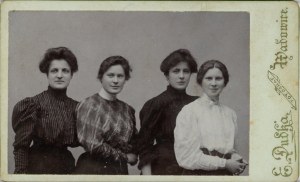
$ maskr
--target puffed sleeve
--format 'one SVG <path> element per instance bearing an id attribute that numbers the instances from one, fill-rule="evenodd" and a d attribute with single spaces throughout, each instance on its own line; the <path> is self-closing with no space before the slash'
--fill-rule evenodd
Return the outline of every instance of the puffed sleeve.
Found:
<path id="1" fill-rule="evenodd" d="M 80 142 L 84 149 L 92 154 L 100 154 L 105 157 L 111 157 L 116 161 L 121 159 L 123 160 L 127 160 L 127 156 L 125 153 L 118 149 L 113 147 L 107 143 L 106 143 L 104 139 L 105 137 L 105 124 L 107 123 L 101 123 L 101 119 L 100 116 L 105 113 L 101 113 L 101 111 L 97 110 L 93 107 L 92 108 L 90 104 L 87 100 L 86 102 L 82 102 L 78 105 L 76 109 L 77 121 L 77 133 L 79 142 Z"/>
<path id="2" fill-rule="evenodd" d="M 174 146 L 175 154 L 178 164 L 182 167 L 189 170 L 194 170 L 198 169 L 207 170 L 214 170 L 221 169 L 225 167 L 226 159 L 222 159 L 218 157 L 204 154 L 200 148 L 201 145 L 199 139 L 200 135 L 197 128 L 202 126 L 198 126 L 196 115 L 193 113 L 194 111 L 185 106 L 180 112 L 177 117 L 176 122 L 176 126 L 174 132 L 174 137 L 175 141 Z"/>
<path id="3" fill-rule="evenodd" d="M 15 172 L 13 173 L 27 173 L 28 163 L 28 152 L 30 145 L 32 141 L 32 136 L 35 124 L 37 120 L 37 114 L 38 108 L 31 98 L 26 98 L 16 104 L 13 110 L 12 119 L 12 126 L 15 133 L 15 140 L 13 144 L 14 148 L 14 152 L 13 150 L 15 161 Z"/>
<path id="4" fill-rule="evenodd" d="M 140 169 L 145 165 L 149 164 L 152 161 L 158 157 L 155 152 L 154 147 L 155 131 L 156 133 L 157 128 L 157 124 L 159 121 L 163 112 L 163 109 L 157 100 L 151 100 L 147 102 L 146 102 L 140 112 L 140 116 L 141 128 L 138 135 L 139 141 L 138 139 L 139 162 L 140 160 L 138 167 Z"/>

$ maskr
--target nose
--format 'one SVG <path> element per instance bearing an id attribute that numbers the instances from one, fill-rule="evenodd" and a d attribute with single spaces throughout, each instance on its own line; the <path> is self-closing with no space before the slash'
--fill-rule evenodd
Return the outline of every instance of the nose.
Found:
<path id="1" fill-rule="evenodd" d="M 118 79 L 115 75 L 115 77 L 113 77 L 113 83 L 116 83 L 114 84 L 118 83 Z"/>
<path id="2" fill-rule="evenodd" d="M 60 71 L 57 72 L 57 77 L 60 78 L 62 78 L 62 72 Z"/>
<path id="3" fill-rule="evenodd" d="M 182 79 L 184 78 L 184 75 L 182 71 L 179 73 L 179 78 Z"/>
<path id="4" fill-rule="evenodd" d="M 211 82 L 212 87 L 213 86 L 216 86 L 216 80 L 214 78 Z"/>

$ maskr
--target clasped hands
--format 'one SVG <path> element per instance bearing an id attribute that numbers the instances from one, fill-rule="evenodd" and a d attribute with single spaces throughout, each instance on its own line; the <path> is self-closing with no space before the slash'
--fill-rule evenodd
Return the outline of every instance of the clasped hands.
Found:
<path id="1" fill-rule="evenodd" d="M 231 155 L 231 159 L 226 160 L 225 168 L 233 174 L 236 175 L 238 175 L 244 172 L 245 169 L 248 164 L 248 162 L 243 159 L 239 154 L 235 153 L 234 153 Z"/>

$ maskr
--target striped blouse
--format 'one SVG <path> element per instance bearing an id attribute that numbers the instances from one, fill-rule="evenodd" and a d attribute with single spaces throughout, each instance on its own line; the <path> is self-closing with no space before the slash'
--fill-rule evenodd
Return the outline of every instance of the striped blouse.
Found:
<path id="1" fill-rule="evenodd" d="M 12 116 L 12 124 L 15 134 L 15 140 L 13 144 L 14 148 L 15 164 L 15 173 L 26 173 L 29 159 L 28 156 L 30 146 L 32 141 L 36 144 L 45 145 L 50 145 L 56 147 L 66 147 L 70 146 L 73 147 L 78 146 L 77 134 L 76 132 L 75 109 L 78 102 L 66 96 L 66 90 L 55 90 L 50 87 L 47 88 L 49 89 L 33 97 L 29 97 L 22 100 L 15 105 Z"/>
<path id="2" fill-rule="evenodd" d="M 119 160 L 127 160 L 126 154 L 135 152 L 134 145 L 135 137 L 137 133 L 136 125 L 135 120 L 135 112 L 133 108 L 127 104 L 117 99 L 113 101 L 107 100 L 103 98 L 97 93 L 87 98 L 80 103 L 77 108 L 77 125 L 78 137 L 79 141 L 87 152 L 106 158 L 111 158 L 116 161 Z"/>

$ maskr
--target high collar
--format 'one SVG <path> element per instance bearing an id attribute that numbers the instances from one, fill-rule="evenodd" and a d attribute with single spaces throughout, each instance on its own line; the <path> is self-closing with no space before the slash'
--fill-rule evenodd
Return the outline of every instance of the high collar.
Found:
<path id="1" fill-rule="evenodd" d="M 209 104 L 210 105 L 219 105 L 220 104 L 219 101 L 213 101 L 209 96 L 208 98 L 207 94 L 203 93 L 201 99 L 203 101 Z"/>
<path id="2" fill-rule="evenodd" d="M 182 90 L 175 89 L 175 88 L 170 85 L 168 85 L 167 88 L 167 92 L 169 92 L 175 94 L 182 95 L 186 95 L 186 89 Z"/>
<path id="3" fill-rule="evenodd" d="M 103 100 L 108 103 L 114 103 L 118 102 L 118 98 L 111 100 L 108 99 L 103 97 L 103 95 L 102 97 L 99 91 L 97 94 L 97 96 L 102 100 Z"/>
<path id="4" fill-rule="evenodd" d="M 55 97 L 55 98 L 62 99 L 66 99 L 67 97 L 66 93 L 67 89 L 55 89 L 49 86 L 48 85 L 48 90 L 46 91 Z"/>

